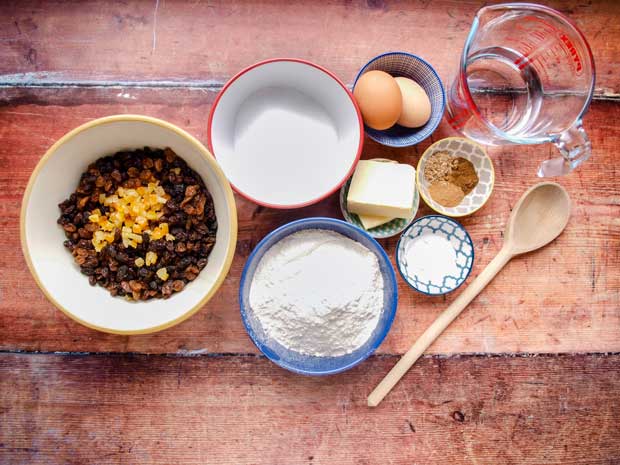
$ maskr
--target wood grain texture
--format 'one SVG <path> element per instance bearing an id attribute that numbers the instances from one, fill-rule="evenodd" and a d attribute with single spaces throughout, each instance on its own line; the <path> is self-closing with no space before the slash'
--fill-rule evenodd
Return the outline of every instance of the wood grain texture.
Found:
<path id="1" fill-rule="evenodd" d="M 200 81 L 218 85 L 243 68 L 257 61 L 278 56 L 292 56 L 311 60 L 328 67 L 346 82 L 352 82 L 356 72 L 371 57 L 388 50 L 404 50 L 419 54 L 435 66 L 444 81 L 452 80 L 463 44 L 475 13 L 483 3 L 500 3 L 469 0 L 365 1 L 321 1 L 309 9 L 304 1 L 286 2 L 270 0 L 262 2 L 194 1 L 190 2 L 145 0 L 128 2 L 102 1 L 43 2 L 38 0 L 4 3 L 0 17 L 0 73 L 0 81 L 15 83 L 83 82 L 94 81 Z M 553 0 L 545 3 L 569 15 L 581 28 L 590 42 L 598 69 L 597 94 L 617 97 L 620 92 L 620 41 L 620 2 L 614 1 Z"/>
<path id="2" fill-rule="evenodd" d="M 309 378 L 285 372 L 261 357 L 214 357 L 176 358 L 157 356 L 70 356 L 2 354 L 0 358 L 0 462 L 14 464 L 172 464 L 329 464 L 522 465 L 614 465 L 620 462 L 620 390 L 620 355 L 522 358 L 479 357 L 423 358 L 378 409 L 366 408 L 367 387 L 393 364 L 394 357 L 375 357 L 345 374 L 324 378 Z"/>
<path id="3" fill-rule="evenodd" d="M 192 318 L 173 328 L 151 336 L 115 337 L 85 329 L 57 311 L 37 288 L 24 263 L 19 244 L 19 210 L 24 188 L 36 163 L 55 140 L 76 126 L 97 117 L 120 113 L 139 113 L 167 119 L 206 142 L 207 115 L 219 87 L 236 72 L 259 59 L 292 55 L 325 65 L 349 84 L 367 59 L 386 50 L 408 50 L 429 59 L 446 83 L 450 81 L 473 16 L 483 2 L 470 0 L 360 1 L 283 2 L 279 1 L 52 1 L 3 2 L 0 16 L 0 246 L 0 464 L 51 464 L 302 464 L 607 465 L 620 465 L 620 196 L 618 159 L 620 106 L 620 3 L 614 1 L 555 0 L 546 3 L 570 15 L 590 39 L 598 70 L 596 99 L 585 122 L 594 146 L 594 157 L 575 173 L 560 180 L 574 200 L 573 217 L 565 233 L 551 247 L 514 261 L 429 350 L 434 354 L 495 353 L 502 356 L 425 357 L 421 359 L 377 410 L 366 408 L 366 396 L 398 359 L 388 354 L 401 354 L 458 294 L 438 299 L 419 295 L 399 280 L 400 304 L 392 330 L 376 356 L 347 373 L 320 379 L 292 375 L 257 355 L 240 321 L 236 295 L 242 266 L 253 248 L 273 228 L 297 218 L 320 215 L 340 217 L 336 196 L 301 210 L 283 211 L 260 208 L 238 197 L 239 239 L 230 275 L 212 301 Z M 476 243 L 474 277 L 501 248 L 503 225 L 520 194 L 535 181 L 536 164 L 554 152 L 551 146 L 490 149 L 497 175 L 495 194 L 481 211 L 462 221 Z M 431 141 L 453 134 L 444 122 L 431 139 L 412 149 L 389 149 L 367 140 L 363 157 L 386 157 L 414 164 Z M 168 355 L 99 354 L 95 355 L 17 354 L 6 351 L 137 352 Z M 513 352 L 541 353 L 589 352 L 570 355 L 508 356 Z M 382 242 L 392 259 L 397 238 Z"/>
<path id="4" fill-rule="evenodd" d="M 340 217 L 336 196 L 305 209 L 284 211 L 261 208 L 238 197 L 239 239 L 232 269 L 222 288 L 204 309 L 184 323 L 155 335 L 130 337 L 101 334 L 81 327 L 56 310 L 43 296 L 28 273 L 19 247 L 18 218 L 22 193 L 35 164 L 54 141 L 70 129 L 96 117 L 118 113 L 141 113 L 170 120 L 206 142 L 207 115 L 215 93 L 205 89 L 95 88 L 0 88 L 0 209 L 0 225 L 5 233 L 0 238 L 0 350 L 174 353 L 253 353 L 257 352 L 245 332 L 239 316 L 237 292 L 242 267 L 254 246 L 273 228 L 295 219 L 321 215 Z M 574 202 L 573 216 L 565 233 L 555 243 L 539 252 L 515 259 L 430 349 L 431 353 L 582 352 L 620 352 L 620 205 L 620 170 L 617 160 L 620 132 L 616 123 L 620 117 L 620 103 L 596 101 L 584 121 L 594 143 L 594 155 L 580 170 L 559 180 L 566 187 Z M 535 175 L 537 163 L 555 152 L 551 145 L 490 149 L 497 173 L 495 192 L 484 209 L 462 221 L 475 242 L 476 260 L 472 276 L 476 276 L 501 248 L 503 227 L 512 206 L 526 188 L 538 181 Z M 399 278 L 400 301 L 395 323 L 379 352 L 396 354 L 404 352 L 458 293 L 445 297 L 427 297 L 414 292 Z M 410 149 L 390 149 L 366 140 L 363 157 L 386 157 L 414 164 L 431 141 L 453 134 L 444 122 L 430 140 Z M 397 237 L 382 242 L 393 260 Z M 423 205 L 420 215 L 431 212 Z"/>

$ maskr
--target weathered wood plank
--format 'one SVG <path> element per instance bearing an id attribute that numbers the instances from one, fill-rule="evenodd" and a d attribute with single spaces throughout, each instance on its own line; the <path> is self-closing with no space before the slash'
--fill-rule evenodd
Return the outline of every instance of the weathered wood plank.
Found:
<path id="1" fill-rule="evenodd" d="M 620 376 L 620 356 L 495 357 L 423 358 L 377 409 L 365 407 L 368 390 L 394 362 L 395 357 L 376 357 L 345 374 L 320 379 L 293 375 L 258 357 L 217 357 L 179 358 L 169 357 L 16 355 L 2 354 L 0 360 L 0 462 L 31 465 L 52 463 L 229 464 L 401 464 L 604 465 L 620 464 L 620 392 L 617 387 Z"/>
<path id="2" fill-rule="evenodd" d="M 474 15 L 483 2 L 478 0 L 356 1 L 323 1 L 311 8 L 303 1 L 233 2 L 168 2 L 151 0 L 134 2 L 95 1 L 49 2 L 30 0 L 4 4 L 0 15 L 0 73 L 4 75 L 0 81 L 40 83 L 64 81 L 145 81 L 156 80 L 222 82 L 241 69 L 259 60 L 280 56 L 293 56 L 308 59 L 329 67 L 346 82 L 351 82 L 357 71 L 370 57 L 388 50 L 404 50 L 417 53 L 431 62 L 445 81 L 450 81 L 456 69 L 460 52 Z M 569 0 L 554 0 L 546 3 L 569 15 L 582 29 L 590 41 L 598 67 L 597 93 L 617 96 L 620 92 L 620 44 L 617 39 L 620 35 L 620 4 L 614 0 L 591 1 Z"/>
<path id="3" fill-rule="evenodd" d="M 215 93 L 202 89 L 43 88 L 45 89 L 0 89 L 0 228 L 0 336 L 0 348 L 14 350 L 174 353 L 186 351 L 247 353 L 256 351 L 243 329 L 238 312 L 237 289 L 243 264 L 258 241 L 273 228 L 299 217 L 322 215 L 340 217 L 336 196 L 302 210 L 280 211 L 260 208 L 237 197 L 240 230 L 236 256 L 230 274 L 220 291 L 204 310 L 179 326 L 154 335 L 129 338 L 105 335 L 81 327 L 54 309 L 36 287 L 25 266 L 19 246 L 18 219 L 21 196 L 33 167 L 53 141 L 70 129 L 93 118 L 116 113 L 142 113 L 167 119 L 206 141 L 206 117 Z M 620 350 L 620 206 L 620 170 L 616 157 L 620 134 L 616 121 L 620 118 L 620 104 L 610 102 L 596 102 L 585 120 L 594 144 L 594 156 L 579 171 L 560 180 L 574 199 L 573 217 L 565 233 L 550 248 L 512 262 L 430 350 L 434 353 L 507 352 L 603 352 Z M 495 192 L 483 210 L 462 221 L 472 235 L 477 252 L 473 276 L 480 272 L 502 245 L 501 232 L 511 207 L 524 190 L 538 180 L 535 175 L 537 163 L 552 152 L 552 146 L 491 149 L 497 172 Z M 413 292 L 399 277 L 400 303 L 394 327 L 380 351 L 384 353 L 402 353 L 453 298 L 431 298 Z M 412 149 L 388 149 L 367 140 L 364 157 L 390 157 L 415 164 L 429 140 Z M 433 139 L 453 134 L 444 122 Z M 383 242 L 392 259 L 397 238 Z M 424 206 L 420 214 L 430 213 Z"/>

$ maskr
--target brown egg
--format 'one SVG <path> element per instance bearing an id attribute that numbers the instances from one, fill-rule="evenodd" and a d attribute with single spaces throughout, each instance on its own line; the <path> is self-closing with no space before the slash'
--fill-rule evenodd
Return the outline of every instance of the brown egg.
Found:
<path id="1" fill-rule="evenodd" d="M 397 83 L 393 77 L 387 73 L 377 70 L 364 73 L 355 84 L 354 95 L 360 108 L 363 119 L 366 125 L 374 129 L 379 130 L 387 129 L 394 125 L 400 116 L 402 108 L 402 97 L 400 89 Z"/>
<path id="2" fill-rule="evenodd" d="M 431 105 L 429 97 L 421 86 L 413 80 L 403 77 L 397 77 L 395 80 L 401 91 L 403 100 L 402 107 L 402 111 L 397 121 L 399 125 L 410 128 L 414 128 L 422 126 L 430 119 L 431 113 Z"/>

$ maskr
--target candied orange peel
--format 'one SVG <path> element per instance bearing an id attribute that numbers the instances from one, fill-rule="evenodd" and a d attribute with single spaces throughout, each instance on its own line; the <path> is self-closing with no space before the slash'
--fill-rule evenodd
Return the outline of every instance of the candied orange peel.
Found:
<path id="1" fill-rule="evenodd" d="M 158 181 L 154 181 L 134 189 L 121 187 L 112 195 L 107 196 L 102 193 L 99 197 L 99 203 L 103 206 L 107 207 L 109 211 L 106 216 L 99 208 L 92 210 L 88 218 L 90 222 L 99 226 L 98 230 L 94 232 L 92 242 L 94 247 L 97 252 L 101 251 L 106 245 L 114 242 L 116 231 L 120 231 L 122 243 L 125 248 L 131 247 L 135 248 L 143 241 L 142 234 L 147 233 L 153 241 L 163 238 L 169 241 L 174 240 L 174 236 L 169 233 L 169 227 L 167 223 L 155 224 L 164 214 L 163 207 L 170 198 Z M 149 265 L 148 253 L 145 264 Z"/>
<path id="2" fill-rule="evenodd" d="M 159 268 L 156 272 L 157 277 L 163 281 L 166 281 L 169 277 L 169 275 L 166 268 L 164 266 L 163 268 Z"/>
<path id="3" fill-rule="evenodd" d="M 157 254 L 151 251 L 148 251 L 146 254 L 145 259 L 145 263 L 148 267 L 149 266 L 156 263 L 158 257 Z"/>

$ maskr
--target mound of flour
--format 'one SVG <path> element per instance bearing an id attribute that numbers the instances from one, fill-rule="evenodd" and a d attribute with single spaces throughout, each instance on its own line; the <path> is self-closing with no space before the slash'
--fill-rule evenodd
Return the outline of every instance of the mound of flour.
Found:
<path id="1" fill-rule="evenodd" d="M 336 356 L 350 353 L 363 345 L 374 331 L 383 307 L 383 290 L 384 284 L 377 257 L 370 251 L 359 243 L 333 231 L 316 229 L 299 231 L 288 236 L 269 249 L 259 262 L 250 287 L 249 304 L 266 334 L 287 348 L 305 354 L 317 356 Z"/>

